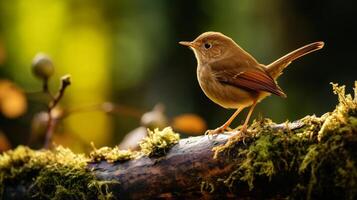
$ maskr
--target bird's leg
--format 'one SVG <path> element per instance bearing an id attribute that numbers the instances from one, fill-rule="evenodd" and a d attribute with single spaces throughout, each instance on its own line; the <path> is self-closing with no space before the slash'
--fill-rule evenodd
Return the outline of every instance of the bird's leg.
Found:
<path id="1" fill-rule="evenodd" d="M 243 125 L 239 131 L 237 131 L 237 133 L 233 136 L 229 138 L 229 141 L 234 141 L 238 138 L 243 138 L 243 142 L 246 136 L 248 124 L 251 116 L 257 103 L 257 101 L 254 101 L 254 102 L 251 107 L 249 111 L 245 121 Z"/>
<path id="2" fill-rule="evenodd" d="M 227 130 L 232 130 L 229 127 L 229 126 L 236 117 L 243 109 L 243 106 L 242 108 L 238 108 L 228 120 L 221 126 L 213 130 L 207 130 L 205 134 L 210 135 L 218 134 L 223 132 Z"/>

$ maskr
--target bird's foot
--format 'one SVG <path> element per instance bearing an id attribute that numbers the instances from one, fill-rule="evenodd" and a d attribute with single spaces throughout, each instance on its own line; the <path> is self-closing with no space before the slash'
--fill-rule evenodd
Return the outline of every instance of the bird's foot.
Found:
<path id="1" fill-rule="evenodd" d="M 229 127 L 221 126 L 217 128 L 212 130 L 207 130 L 205 133 L 205 135 L 216 135 L 222 133 L 226 131 L 230 131 L 234 130 Z"/>

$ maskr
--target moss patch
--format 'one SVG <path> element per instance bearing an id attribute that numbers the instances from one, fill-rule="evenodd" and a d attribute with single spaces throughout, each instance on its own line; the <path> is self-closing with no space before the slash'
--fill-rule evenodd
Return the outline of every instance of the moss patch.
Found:
<path id="1" fill-rule="evenodd" d="M 166 153 L 167 150 L 175 144 L 178 143 L 179 139 L 180 139 L 179 134 L 173 132 L 172 128 L 170 127 L 166 127 L 161 132 L 158 128 L 153 131 L 148 130 L 148 136 L 142 140 L 139 144 L 141 148 L 141 152 L 145 155 L 150 156 L 160 156 Z"/>
<path id="2" fill-rule="evenodd" d="M 165 154 L 169 148 L 171 148 L 174 144 L 178 143 L 179 139 L 180 139 L 179 134 L 173 132 L 172 127 L 167 127 L 162 130 L 156 129 L 152 131 L 148 129 L 148 136 L 143 139 L 139 142 L 140 147 L 141 147 L 140 151 L 121 150 L 117 147 L 112 148 L 108 147 L 104 147 L 97 149 L 92 142 L 92 146 L 93 150 L 90 154 L 90 158 L 91 162 L 106 161 L 110 163 L 130 160 L 141 157 L 143 155 L 151 157 L 152 156 L 161 156 Z"/>
<path id="3" fill-rule="evenodd" d="M 149 131 L 149 135 L 140 143 L 141 151 L 120 150 L 116 147 L 112 148 L 108 147 L 96 148 L 92 145 L 94 150 L 91 152 L 89 158 L 82 154 L 75 154 L 68 149 L 59 146 L 52 150 L 33 150 L 24 146 L 20 146 L 13 150 L 7 151 L 0 155 L 0 199 L 7 199 L 12 197 L 12 195 L 16 195 L 16 191 L 10 191 L 6 190 L 5 186 L 9 186 L 9 188 L 16 188 L 20 190 L 27 190 L 24 194 L 28 196 L 18 198 L 31 199 L 98 199 L 102 200 L 107 199 L 112 199 L 113 197 L 110 191 L 111 184 L 120 184 L 116 181 L 99 181 L 90 171 L 87 167 L 88 162 L 106 161 L 110 163 L 129 160 L 137 158 L 143 155 L 152 156 L 157 156 L 162 155 L 173 145 L 179 141 L 179 135 L 175 133 L 168 127 L 161 131 L 157 129 L 153 131 Z"/>
<path id="4" fill-rule="evenodd" d="M 128 150 L 121 150 L 117 147 L 112 148 L 108 147 L 103 147 L 98 149 L 94 146 L 93 142 L 92 145 L 93 151 L 90 152 L 90 156 L 91 162 L 93 162 L 106 161 L 110 163 L 130 160 L 135 158 L 138 157 L 139 153 L 139 152 Z"/>
<path id="5" fill-rule="evenodd" d="M 111 193 L 104 189 L 110 184 L 115 184 L 115 182 L 97 181 L 93 175 L 89 171 L 86 167 L 88 159 L 83 155 L 79 154 L 75 154 L 68 149 L 59 146 L 52 150 L 44 150 L 36 151 L 20 145 L 16 149 L 5 152 L 0 157 L 0 198 L 5 199 L 12 197 L 11 191 L 6 191 L 4 186 L 14 185 L 18 188 L 28 189 L 27 196 L 23 199 L 112 199 Z"/>
<path id="6" fill-rule="evenodd" d="M 217 157 L 223 154 L 231 159 L 239 159 L 240 166 L 235 166 L 235 170 L 225 178 L 223 180 L 223 184 L 234 190 L 234 187 L 248 186 L 249 190 L 253 190 L 257 180 L 265 180 L 272 182 L 280 177 L 288 177 L 287 181 L 290 186 L 281 186 L 288 188 L 285 195 L 290 198 L 305 199 L 332 198 L 353 199 L 357 198 L 357 93 L 354 100 L 351 95 L 345 95 L 345 87 L 332 84 L 334 93 L 338 95 L 339 103 L 333 112 L 327 113 L 320 117 L 312 116 L 308 116 L 300 120 L 304 125 L 300 128 L 292 130 L 271 130 L 274 124 L 270 119 L 265 119 L 253 122 L 249 129 L 250 136 L 245 139 L 246 145 L 242 145 L 241 138 L 214 149 Z M 222 181 L 221 177 L 216 181 Z M 357 82 L 356 84 L 355 93 L 357 89 Z"/>

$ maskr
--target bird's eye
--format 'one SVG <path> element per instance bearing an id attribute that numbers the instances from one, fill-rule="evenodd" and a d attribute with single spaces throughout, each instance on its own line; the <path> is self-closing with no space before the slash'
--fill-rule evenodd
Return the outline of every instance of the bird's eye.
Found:
<path id="1" fill-rule="evenodd" d="M 212 45 L 209 43 L 205 43 L 204 45 L 205 49 L 207 49 L 211 48 Z"/>

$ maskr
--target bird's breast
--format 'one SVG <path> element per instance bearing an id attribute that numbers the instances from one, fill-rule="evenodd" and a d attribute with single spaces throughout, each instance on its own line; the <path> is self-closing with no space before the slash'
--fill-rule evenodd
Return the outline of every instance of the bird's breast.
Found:
<path id="1" fill-rule="evenodd" d="M 197 76 L 199 84 L 201 88 L 207 97 L 217 104 L 225 108 L 233 108 L 246 107 L 251 106 L 255 99 L 257 99 L 260 94 L 252 91 L 248 91 L 241 88 L 236 87 L 217 81 L 216 79 L 210 70 L 209 66 L 200 66 L 200 64 L 197 68 Z"/>

